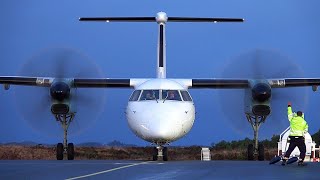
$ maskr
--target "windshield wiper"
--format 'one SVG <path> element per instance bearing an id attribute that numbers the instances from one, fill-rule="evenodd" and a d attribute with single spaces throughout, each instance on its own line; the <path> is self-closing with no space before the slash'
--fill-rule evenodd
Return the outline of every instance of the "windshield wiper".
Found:
<path id="1" fill-rule="evenodd" d="M 153 92 L 153 96 L 157 103 L 158 103 L 158 100 L 156 96 L 154 91 L 151 92 Z"/>
<path id="2" fill-rule="evenodd" d="M 165 100 L 167 100 L 168 96 L 168 94 L 164 100 L 163 101 L 164 104 Z"/>

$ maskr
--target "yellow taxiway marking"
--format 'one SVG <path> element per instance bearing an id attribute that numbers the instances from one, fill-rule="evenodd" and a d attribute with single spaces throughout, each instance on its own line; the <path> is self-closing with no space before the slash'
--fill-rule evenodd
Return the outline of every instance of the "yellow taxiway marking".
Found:
<path id="1" fill-rule="evenodd" d="M 72 180 L 77 179 L 84 178 L 97 175 L 110 172 L 122 169 L 131 167 L 143 164 L 146 164 L 150 161 L 146 161 L 146 162 L 137 163 L 128 165 L 115 168 L 107 170 L 94 173 L 80 176 L 69 178 L 65 180 Z"/>

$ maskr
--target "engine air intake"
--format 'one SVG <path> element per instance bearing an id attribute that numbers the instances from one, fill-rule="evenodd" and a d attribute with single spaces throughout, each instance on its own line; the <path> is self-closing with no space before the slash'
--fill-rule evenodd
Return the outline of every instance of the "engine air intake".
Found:
<path id="1" fill-rule="evenodd" d="M 69 106 L 65 104 L 55 104 L 51 106 L 51 112 L 54 114 L 67 114 L 69 111 Z"/>
<path id="2" fill-rule="evenodd" d="M 270 114 L 271 112 L 270 106 L 264 105 L 255 105 L 254 107 L 253 105 L 252 111 L 254 115 L 262 116 L 266 116 Z"/>

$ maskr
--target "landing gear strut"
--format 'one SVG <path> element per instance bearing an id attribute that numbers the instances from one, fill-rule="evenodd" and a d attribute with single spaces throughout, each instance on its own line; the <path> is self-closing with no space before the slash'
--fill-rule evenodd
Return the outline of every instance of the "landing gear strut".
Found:
<path id="1" fill-rule="evenodd" d="M 56 121 L 60 122 L 62 127 L 64 131 L 64 138 L 63 143 L 58 143 L 57 145 L 56 152 L 56 156 L 57 160 L 63 160 L 64 154 L 67 154 L 67 159 L 70 160 L 74 160 L 74 145 L 73 143 L 69 143 L 68 145 L 67 140 L 68 130 L 70 123 L 73 121 L 75 114 L 73 113 L 69 114 L 55 114 Z"/>
<path id="2" fill-rule="evenodd" d="M 258 141 L 258 132 L 260 127 L 262 123 L 264 123 L 267 117 L 268 116 L 259 116 L 255 115 L 255 116 L 248 114 L 246 114 L 247 119 L 248 121 L 251 125 L 253 129 L 254 133 L 254 145 L 250 144 L 248 146 L 248 160 L 254 160 L 254 157 L 257 156 L 259 161 L 263 161 L 264 159 L 264 148 L 263 144 L 259 144 Z"/>
<path id="3" fill-rule="evenodd" d="M 164 161 L 168 161 L 168 148 L 161 145 L 157 145 L 159 146 L 153 148 L 153 155 L 152 160 L 155 161 L 159 160 L 161 157 L 163 160 Z"/>

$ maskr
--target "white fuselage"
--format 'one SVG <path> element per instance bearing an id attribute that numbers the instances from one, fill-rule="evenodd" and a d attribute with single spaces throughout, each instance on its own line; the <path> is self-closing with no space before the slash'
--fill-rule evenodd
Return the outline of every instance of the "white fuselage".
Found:
<path id="1" fill-rule="evenodd" d="M 139 137 L 149 142 L 154 143 L 160 145 L 167 144 L 178 139 L 182 137 L 188 133 L 192 127 L 195 119 L 195 109 L 193 101 L 186 101 L 181 97 L 181 101 L 165 99 L 164 95 L 159 95 L 158 99 L 148 100 L 142 100 L 143 93 L 141 93 L 139 100 L 133 101 L 129 101 L 126 110 L 126 115 L 130 129 Z M 182 91 L 186 92 L 186 89 L 178 83 L 168 79 L 152 79 L 147 81 L 135 88 L 137 92 L 138 91 L 159 90 L 160 94 L 166 94 L 163 92 L 167 91 L 174 90 L 182 93 Z"/>

